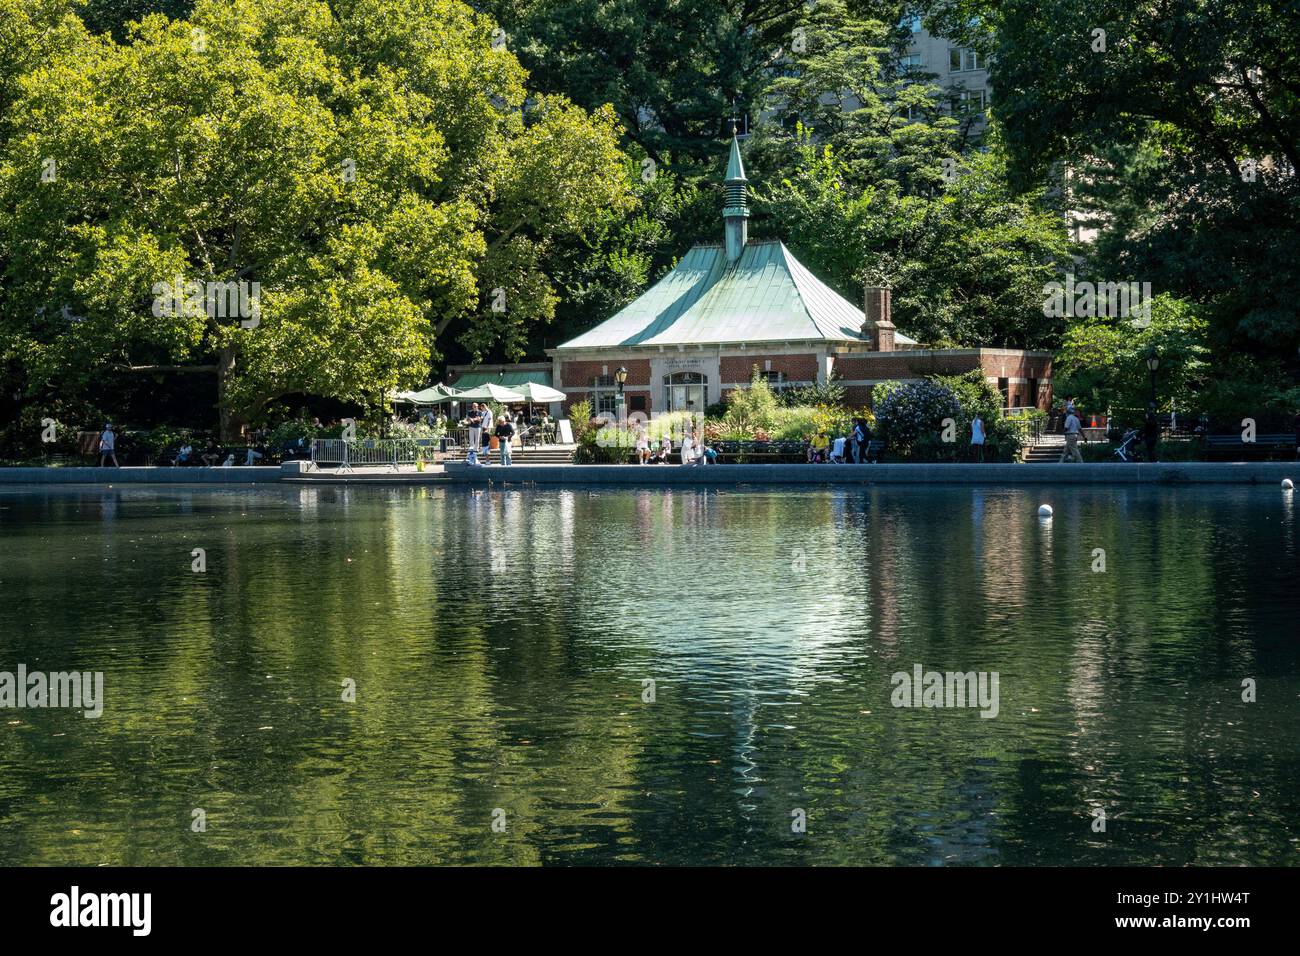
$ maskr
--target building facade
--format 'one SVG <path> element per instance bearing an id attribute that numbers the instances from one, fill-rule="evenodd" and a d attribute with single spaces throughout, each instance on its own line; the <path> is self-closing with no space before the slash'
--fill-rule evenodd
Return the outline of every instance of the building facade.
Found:
<path id="1" fill-rule="evenodd" d="M 549 351 L 551 385 L 567 395 L 565 406 L 589 400 L 594 414 L 617 412 L 620 392 L 619 369 L 628 372 L 621 388 L 628 414 L 654 415 L 676 411 L 703 412 L 735 389 L 747 387 L 756 370 L 776 391 L 837 378 L 846 388 L 846 402 L 853 407 L 869 406 L 875 384 L 979 369 L 1002 394 L 1005 407 L 1048 407 L 1051 397 L 1051 353 L 986 348 L 926 349 L 893 326 L 890 289 L 867 287 L 861 305 L 848 301 L 810 272 L 780 241 L 748 239 L 747 183 L 737 138 L 733 137 L 725 180 L 722 243 L 693 246 L 674 268 L 631 303 L 596 327 Z M 506 384 L 524 369 L 539 374 L 544 366 L 485 366 L 455 370 L 480 385 L 483 377 Z"/>

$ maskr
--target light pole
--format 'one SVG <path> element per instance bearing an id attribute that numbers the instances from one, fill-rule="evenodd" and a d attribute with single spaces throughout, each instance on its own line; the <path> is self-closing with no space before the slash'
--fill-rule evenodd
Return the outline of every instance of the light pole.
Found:
<path id="1" fill-rule="evenodd" d="M 1154 406 L 1157 400 L 1156 388 L 1157 372 L 1159 367 L 1160 361 L 1158 354 L 1153 345 L 1148 351 L 1146 359 L 1146 363 L 1150 373 L 1150 402 Z"/>
<path id="2" fill-rule="evenodd" d="M 1146 426 L 1147 462 L 1156 462 L 1156 453 L 1159 436 L 1159 426 L 1157 412 L 1156 378 L 1160 360 L 1156 350 L 1153 345 L 1148 351 L 1146 361 L 1150 374 L 1151 387 Z"/>
<path id="3" fill-rule="evenodd" d="M 621 367 L 615 372 L 615 377 L 618 387 L 618 417 L 620 424 L 626 420 L 626 416 L 624 406 L 624 388 L 628 375 L 628 371 L 625 367 Z"/>

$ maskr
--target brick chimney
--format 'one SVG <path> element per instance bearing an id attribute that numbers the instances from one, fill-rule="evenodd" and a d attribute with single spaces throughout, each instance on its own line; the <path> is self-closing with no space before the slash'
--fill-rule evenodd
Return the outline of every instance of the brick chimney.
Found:
<path id="1" fill-rule="evenodd" d="M 865 291 L 864 307 L 865 319 L 862 332 L 871 339 L 873 351 L 890 352 L 895 351 L 895 327 L 891 320 L 891 290 L 887 287 L 867 285 Z"/>

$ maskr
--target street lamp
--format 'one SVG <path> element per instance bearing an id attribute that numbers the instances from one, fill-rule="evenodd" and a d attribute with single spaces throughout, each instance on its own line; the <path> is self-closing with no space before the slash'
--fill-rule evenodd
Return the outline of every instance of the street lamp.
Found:
<path id="1" fill-rule="evenodd" d="M 624 388 L 628 375 L 628 371 L 626 367 L 621 367 L 615 372 L 615 377 L 618 387 L 618 403 L 619 409 L 618 416 L 620 422 L 625 421 L 624 400 Z"/>
<path id="2" fill-rule="evenodd" d="M 1158 354 L 1153 345 L 1148 351 L 1146 359 L 1146 363 L 1150 373 L 1151 388 L 1150 389 L 1150 400 L 1153 406 L 1156 402 L 1156 377 L 1160 362 Z"/>

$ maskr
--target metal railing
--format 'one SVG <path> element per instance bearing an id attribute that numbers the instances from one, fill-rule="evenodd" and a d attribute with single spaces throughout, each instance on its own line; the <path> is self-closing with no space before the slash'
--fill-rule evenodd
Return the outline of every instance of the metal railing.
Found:
<path id="1" fill-rule="evenodd" d="M 311 448 L 311 469 L 316 470 L 321 465 L 337 465 L 338 473 L 349 473 L 356 467 L 372 467 L 381 466 L 396 471 L 402 465 L 416 465 L 419 460 L 430 461 L 441 443 L 442 439 L 411 439 L 389 440 L 371 439 L 355 441 L 348 441 L 341 439 L 314 439 Z"/>

